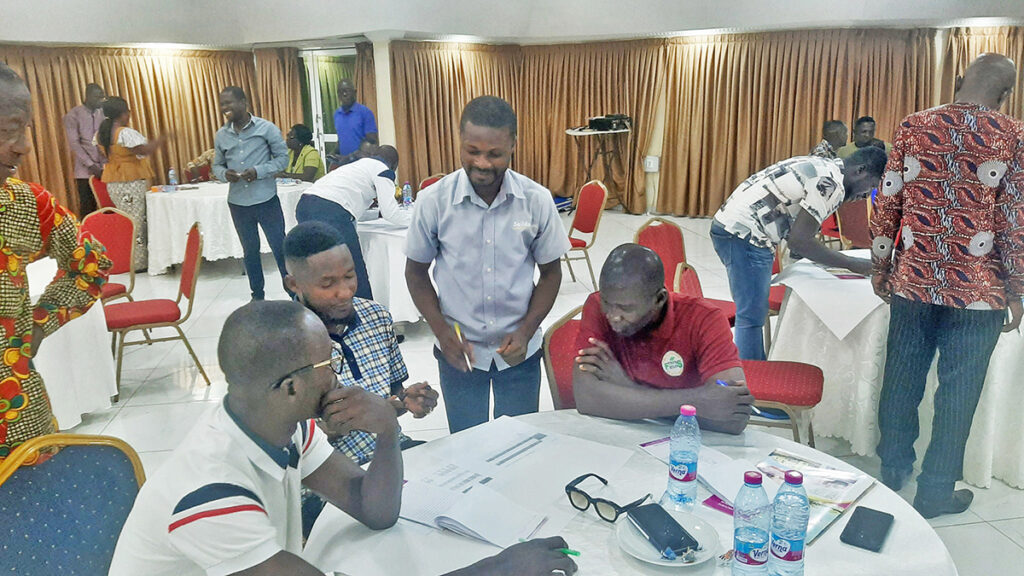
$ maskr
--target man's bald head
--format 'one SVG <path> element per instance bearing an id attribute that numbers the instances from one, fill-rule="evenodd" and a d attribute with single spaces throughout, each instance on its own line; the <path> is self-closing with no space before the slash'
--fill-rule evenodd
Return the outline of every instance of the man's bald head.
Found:
<path id="1" fill-rule="evenodd" d="M 1008 57 L 993 53 L 986 53 L 979 56 L 969 65 L 962 78 L 958 78 L 957 87 L 957 100 L 973 102 L 997 109 L 1006 100 L 1016 84 L 1017 71 L 1014 62 Z"/>
<path id="2" fill-rule="evenodd" d="M 376 150 L 374 155 L 378 157 L 385 162 L 391 170 L 396 170 L 399 163 L 399 155 L 397 150 L 395 147 L 388 145 L 381 145 Z"/>
<path id="3" fill-rule="evenodd" d="M 609 255 L 602 268 L 600 276 L 600 287 L 602 291 L 612 287 L 634 289 L 646 294 L 652 294 L 664 285 L 664 268 L 659 256 L 651 249 L 637 244 L 627 243 L 616 247 Z"/>
<path id="4" fill-rule="evenodd" d="M 256 301 L 237 309 L 226 320 L 218 344 L 218 361 L 229 385 L 229 392 L 233 395 L 249 397 L 269 390 L 271 384 L 293 371 L 314 362 L 313 355 L 318 343 L 326 341 L 329 337 L 323 323 L 315 315 L 299 303 L 287 301 Z"/>

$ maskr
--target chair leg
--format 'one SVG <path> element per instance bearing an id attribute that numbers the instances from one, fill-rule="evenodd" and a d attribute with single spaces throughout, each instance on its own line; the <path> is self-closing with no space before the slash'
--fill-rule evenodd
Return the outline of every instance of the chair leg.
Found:
<path id="1" fill-rule="evenodd" d="M 576 279 L 571 262 L 568 257 L 568 255 L 564 255 L 563 258 L 569 270 L 572 282 L 576 282 Z"/>
<path id="2" fill-rule="evenodd" d="M 804 412 L 807 416 L 808 424 L 808 432 L 807 430 L 808 438 L 808 444 L 811 448 L 815 447 L 813 432 L 813 424 L 811 414 Z"/>
<path id="3" fill-rule="evenodd" d="M 589 251 L 584 248 L 583 252 L 592 283 L 591 288 L 596 291 L 597 289 L 597 285 L 596 280 L 589 255 Z"/>
<path id="4" fill-rule="evenodd" d="M 763 336 L 766 359 L 770 356 L 770 352 L 772 343 L 771 328 L 771 319 L 772 315 L 770 314 L 765 318 L 765 323 L 763 329 Z"/>
<path id="5" fill-rule="evenodd" d="M 113 401 L 115 402 L 119 401 L 122 368 L 124 351 L 124 343 L 126 332 L 121 331 L 117 333 L 117 354 L 116 377 L 116 394 Z"/>
<path id="6" fill-rule="evenodd" d="M 192 348 L 188 340 L 179 326 L 175 326 L 175 328 L 179 334 L 200 373 L 206 382 L 207 386 L 211 385 L 210 380 Z"/>

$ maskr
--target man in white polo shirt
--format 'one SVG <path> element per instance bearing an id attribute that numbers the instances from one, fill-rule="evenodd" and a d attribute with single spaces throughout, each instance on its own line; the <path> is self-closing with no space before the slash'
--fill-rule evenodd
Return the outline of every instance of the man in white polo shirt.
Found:
<path id="1" fill-rule="evenodd" d="M 395 411 L 385 400 L 358 387 L 336 388 L 330 338 L 321 320 L 299 303 L 279 301 L 257 301 L 235 311 L 226 321 L 218 347 L 218 360 L 228 382 L 228 396 L 208 421 L 197 426 L 166 463 L 144 484 L 119 538 L 109 574 L 113 576 L 275 575 L 322 576 L 322 572 L 299 557 L 301 550 L 300 486 L 305 485 L 371 529 L 385 529 L 397 522 L 401 500 L 403 473 Z M 573 572 L 576 566 L 554 551 L 566 545 L 560 537 L 521 544 L 463 570 L 457 574 L 549 574 L 556 569 Z M 318 416 L 337 429 L 362 430 L 376 434 L 376 452 L 365 472 L 331 447 L 314 419 Z"/>

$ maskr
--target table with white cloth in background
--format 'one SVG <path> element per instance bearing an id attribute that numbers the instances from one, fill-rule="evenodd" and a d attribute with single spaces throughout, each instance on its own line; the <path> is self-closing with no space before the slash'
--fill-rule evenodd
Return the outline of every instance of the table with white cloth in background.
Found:
<path id="1" fill-rule="evenodd" d="M 842 279 L 804 259 L 789 266 L 774 280 L 789 287 L 777 324 L 769 359 L 805 362 L 822 368 L 825 378 L 822 400 L 811 412 L 815 435 L 840 437 L 849 441 L 855 454 L 874 455 L 880 436 L 877 424 L 878 406 L 885 362 L 890 307 L 874 295 L 869 279 Z M 989 487 L 993 476 L 1015 487 L 1024 487 L 1024 446 L 1018 441 L 1024 434 L 1024 418 L 1020 418 L 1020 407 L 1024 405 L 1024 388 L 1019 385 L 1020 374 L 1024 373 L 1024 339 L 1018 331 L 1002 334 L 992 356 L 986 380 L 967 445 L 964 464 L 964 480 L 979 487 Z M 918 470 L 931 436 L 934 391 L 938 383 L 934 362 L 919 413 L 921 432 L 915 446 Z M 868 257 L 868 251 L 851 251 L 851 255 Z"/>
<path id="2" fill-rule="evenodd" d="M 397 525 L 385 531 L 371 531 L 331 505 L 327 505 L 314 526 L 302 556 L 324 571 L 342 573 L 346 566 L 358 568 L 358 576 L 394 575 L 431 576 L 469 564 L 500 552 L 499 548 L 449 532 L 444 532 L 400 519 Z M 954 576 L 958 573 L 946 548 L 933 529 L 904 499 L 877 482 L 857 504 L 892 513 L 896 520 L 880 554 L 841 544 L 838 538 L 850 516 L 846 514 L 806 549 L 806 574 L 826 574 Z M 586 439 L 608 447 L 621 447 L 632 452 L 625 464 L 607 478 L 609 488 L 617 489 L 613 500 L 623 504 L 650 491 L 657 499 L 666 487 L 667 465 L 640 449 L 638 444 L 668 435 L 671 426 L 653 421 L 620 421 L 584 416 L 572 409 L 526 415 L 515 419 L 546 432 Z M 592 508 L 575 514 L 561 533 L 570 547 L 579 551 L 579 574 L 596 575 L 656 574 L 727 575 L 731 570 L 715 558 L 697 566 L 664 568 L 645 564 L 620 550 L 613 525 L 599 519 Z M 757 463 L 779 447 L 843 470 L 856 470 L 846 463 L 808 447 L 774 435 L 749 428 L 737 437 L 705 431 L 703 442 L 736 459 Z M 449 448 L 462 435 L 473 434 L 473 428 L 403 452 L 405 477 L 410 479 L 443 461 Z M 699 504 L 694 513 L 712 525 L 720 538 L 719 554 L 731 548 L 733 517 Z M 538 463 L 535 478 L 542 478 L 546 471 L 560 466 L 558 461 Z M 537 494 L 539 501 L 560 495 L 556 494 Z M 699 499 L 708 495 L 701 486 Z M 566 498 L 559 486 L 554 490 Z"/>
<path id="3" fill-rule="evenodd" d="M 43 379 L 54 415 L 62 431 L 80 424 L 83 414 L 111 407 L 111 397 L 117 394 L 115 367 L 102 303 L 96 302 L 85 314 L 65 324 L 43 341 L 33 361 L 34 366 Z M 57 273 L 57 262 L 51 258 L 45 258 L 29 264 L 27 271 L 32 301 L 36 301 Z"/>
<path id="4" fill-rule="evenodd" d="M 149 274 L 156 275 L 166 272 L 170 266 L 182 263 L 187 233 L 193 222 L 199 221 L 203 237 L 203 258 L 209 261 L 227 258 L 243 258 L 242 248 L 232 222 L 227 201 L 228 184 L 219 182 L 203 182 L 195 188 L 169 193 L 161 192 L 147 194 L 147 214 L 149 229 Z M 357 228 L 374 300 L 388 308 L 396 322 L 417 322 L 421 317 L 413 302 L 404 279 L 405 256 L 404 248 L 407 229 L 379 219 L 359 221 Z M 296 225 L 295 208 L 302 194 L 312 184 L 305 182 L 294 184 L 278 183 L 278 193 L 284 215 L 286 232 Z M 269 253 L 270 249 L 260 229 L 261 252 Z"/>

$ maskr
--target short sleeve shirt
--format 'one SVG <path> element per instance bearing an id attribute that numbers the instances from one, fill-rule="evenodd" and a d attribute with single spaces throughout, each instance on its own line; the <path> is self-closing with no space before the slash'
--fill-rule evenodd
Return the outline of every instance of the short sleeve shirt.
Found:
<path id="1" fill-rule="evenodd" d="M 772 249 L 788 236 L 793 223 L 802 209 L 807 211 L 819 224 L 838 209 L 845 196 L 843 184 L 842 161 L 809 156 L 791 158 L 773 165 L 749 177 L 735 189 L 714 217 L 729 233 L 747 240 L 755 246 Z"/>
<path id="2" fill-rule="evenodd" d="M 532 180 L 511 170 L 506 170 L 499 193 L 490 206 L 477 196 L 464 170 L 460 169 L 420 192 L 416 201 L 407 239 L 406 254 L 409 259 L 421 263 L 435 262 L 433 276 L 442 312 L 449 323 L 458 322 L 465 338 L 473 347 L 475 368 L 490 370 L 492 363 L 500 371 L 509 366 L 496 351 L 505 336 L 515 331 L 526 313 L 533 291 L 536 266 L 556 261 L 571 248 L 567 233 L 559 217 L 550 191 Z M 527 354 L 531 357 L 541 346 L 541 333 L 539 328 L 528 343 Z"/>
<path id="3" fill-rule="evenodd" d="M 373 113 L 370 109 L 361 103 L 355 102 L 347 111 L 339 107 L 334 113 L 333 117 L 338 138 L 338 153 L 345 156 L 357 151 L 368 133 L 377 133 L 378 130 Z"/>
<path id="4" fill-rule="evenodd" d="M 289 150 L 288 166 L 285 172 L 302 174 L 308 166 L 316 168 L 314 176 L 314 180 L 318 179 L 324 176 L 325 171 L 323 162 L 317 150 L 313 146 L 305 145 L 299 153 Z"/>
<path id="5" fill-rule="evenodd" d="M 298 424 L 287 449 L 270 445 L 246 429 L 227 407 L 226 398 L 207 421 L 197 426 L 166 463 L 143 486 L 118 540 L 109 574 L 113 576 L 199 576 L 224 576 L 257 566 L 282 550 L 297 554 L 302 550 L 300 491 L 301 480 L 317 470 L 334 452 L 323 432 L 309 419 Z"/>
<path id="6" fill-rule="evenodd" d="M 627 374 L 635 382 L 660 389 L 682 389 L 699 387 L 715 374 L 728 369 L 742 367 L 727 318 L 720 310 L 699 299 L 676 293 L 670 293 L 665 314 L 657 328 L 628 337 L 622 337 L 613 331 L 602 311 L 599 292 L 590 295 L 585 303 L 576 348 L 581 349 L 592 347 L 588 340 L 593 338 L 607 343 Z"/>

